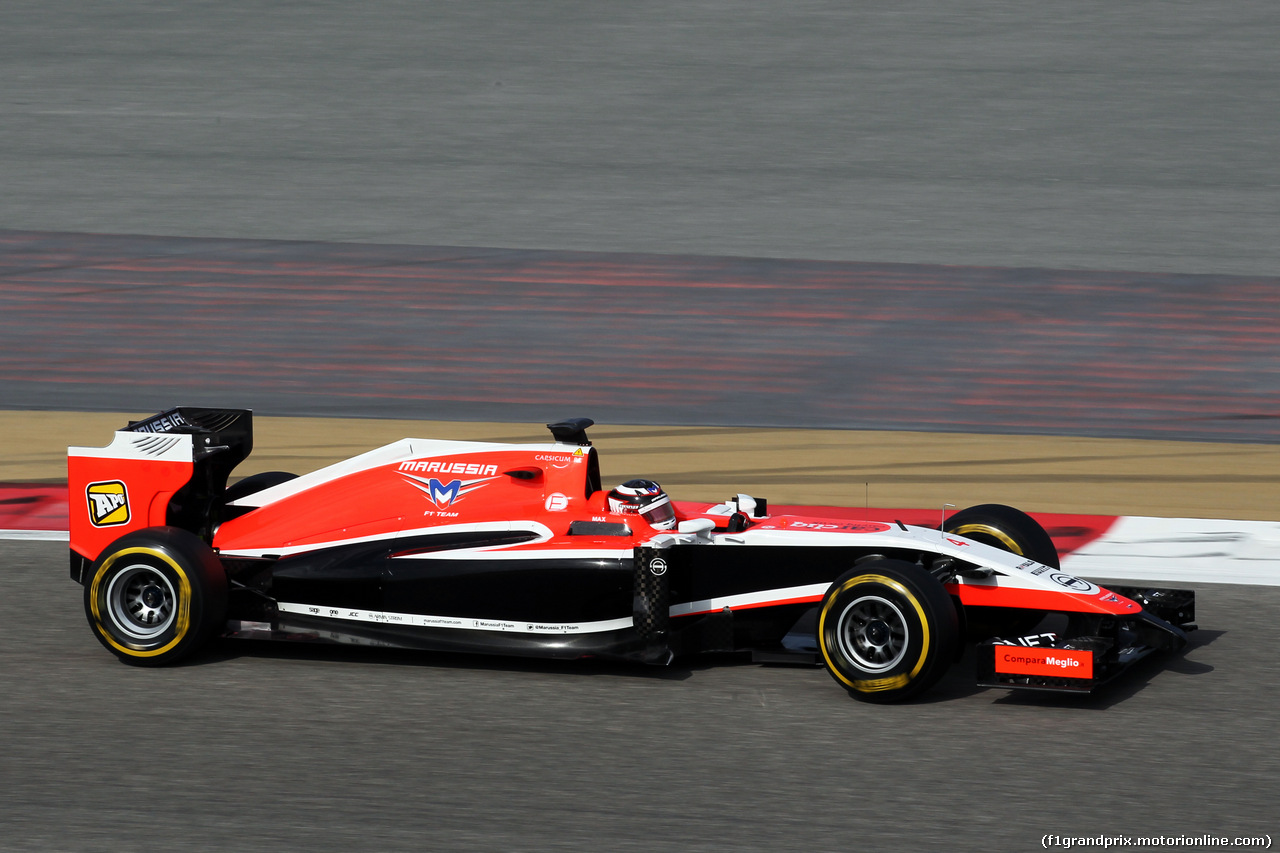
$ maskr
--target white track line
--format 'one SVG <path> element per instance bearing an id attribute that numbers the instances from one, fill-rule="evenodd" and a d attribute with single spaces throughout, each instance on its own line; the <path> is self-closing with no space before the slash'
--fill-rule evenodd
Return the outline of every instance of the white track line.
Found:
<path id="1" fill-rule="evenodd" d="M 15 540 L 64 541 L 69 541 L 69 533 L 65 531 L 35 530 L 24 530 L 2 529 L 0 533 L 0 540 Z"/>
<path id="2" fill-rule="evenodd" d="M 1063 562 L 1063 569 L 1081 577 L 1192 583 L 1221 583 L 1280 586 L 1280 522 L 1141 517 L 1121 517 L 1103 536 L 1066 557 Z"/>

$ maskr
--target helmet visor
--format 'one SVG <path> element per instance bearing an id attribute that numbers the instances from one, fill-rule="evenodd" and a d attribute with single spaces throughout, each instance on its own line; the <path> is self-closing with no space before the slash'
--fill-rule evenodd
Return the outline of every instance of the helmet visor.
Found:
<path id="1" fill-rule="evenodd" d="M 673 506 L 665 495 L 656 502 L 642 508 L 640 515 L 655 529 L 668 529 L 674 526 L 676 519 Z"/>

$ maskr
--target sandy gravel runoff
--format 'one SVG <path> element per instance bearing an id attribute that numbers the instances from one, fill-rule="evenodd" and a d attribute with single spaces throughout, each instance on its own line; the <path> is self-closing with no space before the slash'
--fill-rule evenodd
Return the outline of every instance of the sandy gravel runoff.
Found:
<path id="1" fill-rule="evenodd" d="M 600 452 L 605 482 L 641 475 L 658 480 L 678 499 L 720 501 L 740 491 L 764 497 L 777 504 L 896 507 L 963 506 L 986 502 L 1004 502 L 1029 511 L 1271 520 L 1280 518 L 1280 446 L 1036 436 L 994 436 L 943 433 L 634 426 L 598 424 L 588 432 Z M 261 417 L 255 419 L 255 451 L 236 471 L 238 477 L 265 470 L 309 471 L 403 437 L 513 442 L 550 441 L 543 424 L 486 423 Z M 0 435 L 8 451 L 0 460 L 0 482 L 35 482 L 64 480 L 66 446 L 106 446 L 113 430 L 148 413 L 0 412 Z"/>

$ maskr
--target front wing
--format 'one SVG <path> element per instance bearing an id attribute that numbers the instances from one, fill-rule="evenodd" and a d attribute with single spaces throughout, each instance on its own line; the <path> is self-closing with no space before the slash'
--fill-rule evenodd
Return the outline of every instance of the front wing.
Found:
<path id="1" fill-rule="evenodd" d="M 1195 629 L 1194 592 L 1190 590 L 1109 586 L 1109 590 L 1142 604 L 1143 611 L 1131 617 L 1117 618 L 1093 617 L 1072 617 L 1062 635 L 1050 632 L 1015 638 L 995 638 L 979 643 L 977 655 L 977 683 L 984 687 L 1087 693 L 1117 677 L 1143 658 L 1160 651 L 1176 651 L 1186 645 L 1188 631 Z"/>

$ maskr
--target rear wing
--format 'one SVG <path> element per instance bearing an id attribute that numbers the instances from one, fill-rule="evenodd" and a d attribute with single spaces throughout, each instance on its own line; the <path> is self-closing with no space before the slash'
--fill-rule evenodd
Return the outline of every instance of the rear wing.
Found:
<path id="1" fill-rule="evenodd" d="M 72 576 L 78 581 L 83 571 L 113 540 L 132 530 L 162 525 L 180 527 L 210 541 L 229 474 L 252 451 L 252 414 L 251 410 L 178 407 L 129 424 L 116 432 L 111 443 L 104 448 L 68 447 L 69 520 Z"/>

